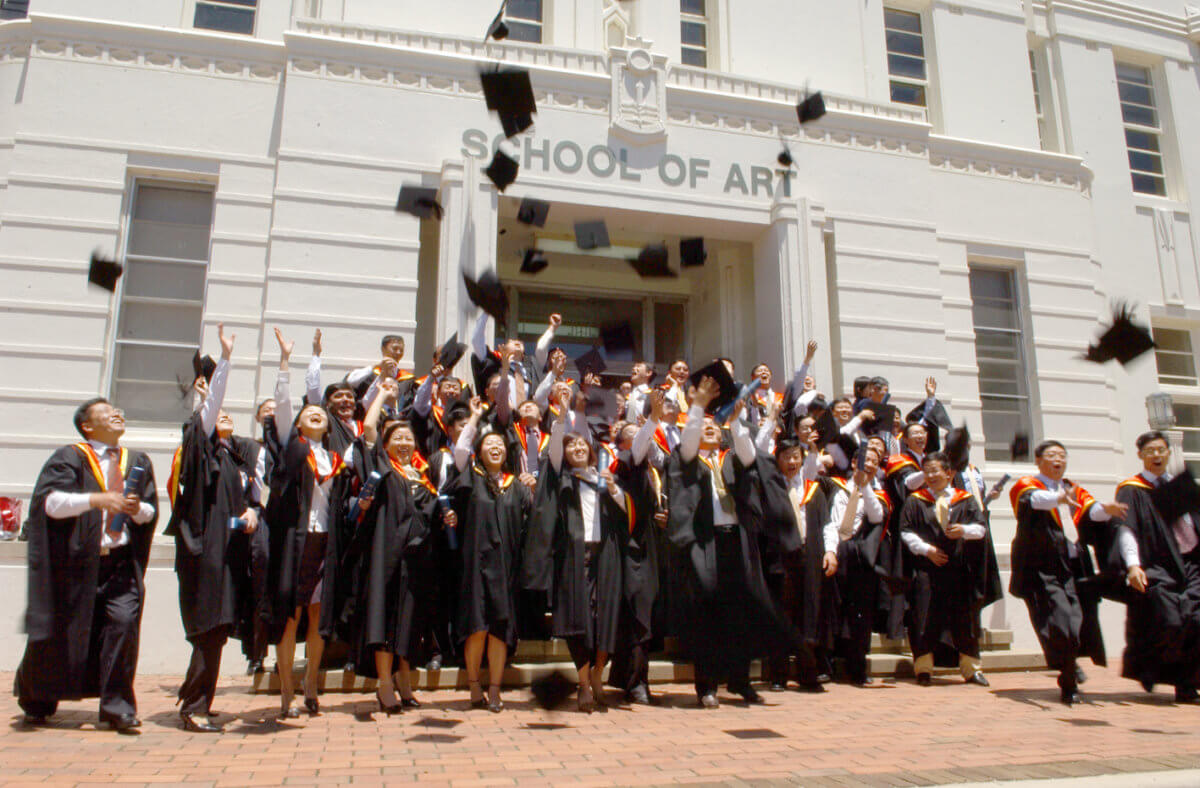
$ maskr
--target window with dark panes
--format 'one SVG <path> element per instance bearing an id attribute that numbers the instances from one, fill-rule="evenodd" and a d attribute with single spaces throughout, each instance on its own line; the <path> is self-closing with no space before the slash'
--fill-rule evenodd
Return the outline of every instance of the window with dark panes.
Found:
<path id="1" fill-rule="evenodd" d="M 884 8 L 884 14 L 890 97 L 891 101 L 924 107 L 928 107 L 928 77 L 921 14 L 890 8 Z"/>
<path id="2" fill-rule="evenodd" d="M 504 19 L 509 30 L 508 39 L 532 43 L 543 43 L 543 5 L 542 0 L 509 0 L 506 7 Z"/>
<path id="3" fill-rule="evenodd" d="M 257 0 L 196 0 L 193 24 L 194 28 L 250 35 L 254 33 L 254 28 Z"/>
<path id="4" fill-rule="evenodd" d="M 1032 431 L 1032 413 L 1028 383 L 1029 371 L 1026 366 L 1019 295 L 1015 272 L 1006 268 L 981 266 L 971 264 L 969 274 L 979 391 L 982 408 L 985 460 L 1004 460 L 1008 458 L 1009 444 L 1016 433 L 1030 435 Z"/>
<path id="5" fill-rule="evenodd" d="M 23 18 L 28 15 L 29 7 L 29 0 L 0 0 L 0 20 L 17 19 Z"/>
<path id="6" fill-rule="evenodd" d="M 111 393 L 131 421 L 181 423 L 191 412 L 192 357 L 200 342 L 213 211 L 213 190 L 152 181 L 137 181 L 134 186 L 118 312 Z"/>
<path id="7" fill-rule="evenodd" d="M 1161 145 L 1162 128 L 1155 104 L 1153 84 L 1150 69 L 1126 63 L 1116 63 L 1116 74 L 1133 189 L 1136 192 L 1164 196 L 1167 192 L 1163 155 Z"/>
<path id="8" fill-rule="evenodd" d="M 1159 383 L 1172 385 L 1195 386 L 1199 384 L 1195 359 L 1190 330 L 1152 326 L 1153 338 L 1156 344 L 1155 353 Z"/>
<path id="9" fill-rule="evenodd" d="M 706 0 L 681 0 L 681 62 L 686 65 L 708 68 L 708 22 Z"/>

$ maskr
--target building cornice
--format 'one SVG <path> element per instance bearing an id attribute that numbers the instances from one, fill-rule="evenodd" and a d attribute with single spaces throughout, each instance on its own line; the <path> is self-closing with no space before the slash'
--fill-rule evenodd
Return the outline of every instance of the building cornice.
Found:
<path id="1" fill-rule="evenodd" d="M 1033 0 L 1035 11 L 1043 14 L 1062 12 L 1091 18 L 1123 27 L 1183 38 L 1194 35 L 1190 20 L 1193 9 L 1187 9 L 1184 15 L 1174 15 L 1111 0 Z"/>

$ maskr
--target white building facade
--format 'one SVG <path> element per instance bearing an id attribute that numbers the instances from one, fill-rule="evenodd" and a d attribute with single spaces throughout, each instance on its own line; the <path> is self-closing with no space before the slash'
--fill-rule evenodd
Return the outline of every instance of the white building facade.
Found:
<path id="1" fill-rule="evenodd" d="M 1071 477 L 1102 498 L 1139 466 L 1131 444 L 1146 427 L 1145 396 L 1160 389 L 1173 395 L 1187 454 L 1200 471 L 1200 221 L 1189 205 L 1200 184 L 1200 11 L 1181 0 L 834 0 L 509 0 L 507 42 L 481 42 L 498 3 L 482 0 L 110 0 L 2 0 L 0 31 L 0 495 L 28 499 L 37 469 L 53 448 L 73 439 L 70 412 L 87 396 L 108 395 L 128 412 L 128 445 L 151 450 L 162 485 L 190 402 L 183 394 L 197 343 L 215 355 L 217 322 L 238 335 L 226 404 L 241 430 L 251 431 L 254 404 L 274 389 L 275 325 L 298 342 L 292 366 L 302 368 L 313 328 L 323 329 L 327 381 L 373 359 L 382 333 L 404 334 L 414 368 L 424 371 L 433 345 L 475 322 L 460 276 L 494 266 L 511 293 L 514 329 L 532 340 L 552 310 L 564 312 L 563 342 L 580 353 L 613 318 L 634 325 L 636 349 L 608 363 L 619 374 L 635 359 L 731 357 L 742 371 L 766 360 L 782 382 L 816 338 L 818 386 L 829 393 L 847 392 L 854 376 L 883 374 L 905 411 L 919 400 L 931 374 L 955 421 L 969 424 L 987 480 L 1031 471 L 1008 460 L 1013 432 L 1060 439 L 1071 452 Z M 478 73 L 498 63 L 529 69 L 538 104 L 534 127 L 504 145 L 522 164 L 517 182 L 501 195 L 482 173 L 503 133 L 485 108 Z M 1126 368 L 1079 359 L 1114 297 L 1133 301 L 1161 347 Z M 648 242 L 667 242 L 677 266 L 679 239 L 704 236 L 709 262 L 674 279 L 640 280 L 621 259 Z M 437 187 L 446 213 L 440 223 L 393 212 L 403 182 Z M 114 295 L 86 285 L 87 259 L 96 248 L 125 260 L 127 272 Z M 590 256 L 573 248 L 572 224 L 604 218 L 615 248 Z M 545 229 L 517 223 L 515 207 L 527 195 L 553 204 Z M 794 108 L 807 89 L 824 91 L 828 115 L 800 128 Z M 1004 499 L 993 506 L 996 549 L 1006 557 L 1014 523 Z M 536 244 L 553 264 L 534 278 L 519 273 L 521 252 Z M 1028 629 L 1024 609 L 997 605 L 988 624 Z M 787 172 L 776 161 L 783 140 L 796 162 Z M 1107 623 L 1112 648 L 1122 639 L 1118 617 Z"/>

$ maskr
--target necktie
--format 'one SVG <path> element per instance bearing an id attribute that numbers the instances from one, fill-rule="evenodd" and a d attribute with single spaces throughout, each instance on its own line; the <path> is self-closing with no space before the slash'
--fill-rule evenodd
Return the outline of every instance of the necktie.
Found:
<path id="1" fill-rule="evenodd" d="M 801 546 L 806 543 L 807 530 L 806 523 L 806 515 L 803 503 L 803 487 L 790 486 L 788 492 L 789 499 L 792 506 L 798 531 L 800 536 Z"/>
<path id="2" fill-rule="evenodd" d="M 1195 528 L 1190 516 L 1184 515 L 1175 520 L 1171 525 L 1172 531 L 1181 555 L 1186 555 L 1195 550 L 1199 542 Z M 1161 476 L 1154 481 L 1155 488 L 1161 487 L 1167 481 Z"/>
<path id="3" fill-rule="evenodd" d="M 106 450 L 105 457 L 108 462 L 108 468 L 106 474 L 106 492 L 124 493 L 124 479 L 120 464 L 120 453 L 118 449 L 111 448 Z M 114 542 L 120 538 L 123 528 L 122 519 L 112 513 L 106 512 L 104 518 L 105 534 Z"/>
<path id="4" fill-rule="evenodd" d="M 938 523 L 943 532 L 948 528 L 949 522 L 949 511 L 950 497 L 948 491 L 946 491 L 936 499 L 935 510 Z"/>
<path id="5" fill-rule="evenodd" d="M 713 481 L 722 510 L 728 514 L 732 514 L 735 508 L 733 499 L 727 490 L 723 477 L 721 459 L 719 455 L 715 455 L 712 459 L 706 459 L 706 464 L 708 464 Z"/>
<path id="6" fill-rule="evenodd" d="M 839 526 L 839 538 L 843 541 L 850 539 L 854 533 L 854 524 L 857 516 L 861 493 L 859 486 L 852 481 L 850 483 L 851 489 L 846 508 Z"/>

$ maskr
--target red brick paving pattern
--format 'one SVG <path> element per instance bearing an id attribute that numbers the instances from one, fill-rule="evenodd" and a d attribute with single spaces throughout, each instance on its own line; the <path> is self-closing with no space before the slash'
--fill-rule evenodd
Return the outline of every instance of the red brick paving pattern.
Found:
<path id="1" fill-rule="evenodd" d="M 990 690 L 946 679 L 925 690 L 910 682 L 880 683 L 864 689 L 832 684 L 824 695 L 764 693 L 768 706 L 748 708 L 724 694 L 719 711 L 696 710 L 690 685 L 656 686 L 662 704 L 590 715 L 570 711 L 548 714 L 530 705 L 527 692 L 510 689 L 501 715 L 466 708 L 465 692 L 420 693 L 423 708 L 390 718 L 376 711 L 373 696 L 332 693 L 322 696 L 322 715 L 281 723 L 270 721 L 279 698 L 247 693 L 248 679 L 223 679 L 217 707 L 231 721 L 222 735 L 188 734 L 179 729 L 174 698 L 178 677 L 142 676 L 137 685 L 143 728 L 138 736 L 121 736 L 95 727 L 95 701 L 64 704 L 50 728 L 26 729 L 11 695 L 0 700 L 0 710 L 10 722 L 0 738 L 0 779 L 10 784 L 229 785 L 420 784 L 463 786 L 514 785 L 584 785 L 801 781 L 807 785 L 909 785 L 1006 778 L 1069 776 L 1200 766 L 1200 706 L 1176 706 L 1168 688 L 1149 696 L 1111 669 L 1090 668 L 1085 706 L 1061 707 L 1051 673 L 993 674 Z M 11 687 L 12 673 L 2 673 L 0 681 Z"/>

